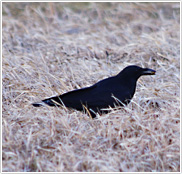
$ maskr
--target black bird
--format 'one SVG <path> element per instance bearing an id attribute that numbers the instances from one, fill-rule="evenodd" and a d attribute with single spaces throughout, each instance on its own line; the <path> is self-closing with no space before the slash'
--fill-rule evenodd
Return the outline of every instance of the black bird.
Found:
<path id="1" fill-rule="evenodd" d="M 63 105 L 70 108 L 73 108 L 80 111 L 86 110 L 91 117 L 93 118 L 97 117 L 96 116 L 97 111 L 99 114 L 103 113 L 107 113 L 106 108 L 118 106 L 118 105 L 123 106 L 128 104 L 132 98 L 135 92 L 136 87 L 136 83 L 139 77 L 143 75 L 154 75 L 156 71 L 148 68 L 143 68 L 133 65 L 125 68 L 118 74 L 115 76 L 110 77 L 100 81 L 93 85 L 92 86 L 74 90 L 63 94 L 61 95 L 49 98 L 43 100 L 39 103 L 33 103 L 33 106 L 38 107 L 44 104 L 46 104 L 50 106 L 63 106 Z"/>

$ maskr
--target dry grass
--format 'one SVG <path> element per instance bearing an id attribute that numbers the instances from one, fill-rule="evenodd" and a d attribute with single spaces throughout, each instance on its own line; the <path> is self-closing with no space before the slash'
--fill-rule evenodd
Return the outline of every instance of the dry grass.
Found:
<path id="1" fill-rule="evenodd" d="M 21 172 L 26 171 L 37 172 L 69 172 L 73 171 L 82 172 L 152 172 L 180 172 L 180 72 L 179 3 L 34 3 L 13 2 L 3 3 L 2 40 L 3 51 L 2 62 L 2 76 L 3 86 L 2 95 L 3 99 L 2 114 L 2 171 L 7 172 Z M 74 89 L 91 85 L 101 79 L 119 73 L 125 66 L 133 64 L 151 68 L 157 71 L 156 76 L 142 77 L 138 81 L 136 93 L 132 102 L 127 107 L 115 109 L 110 113 L 93 120 L 84 113 L 69 109 L 44 107 L 38 108 L 32 107 L 30 103 Z"/>

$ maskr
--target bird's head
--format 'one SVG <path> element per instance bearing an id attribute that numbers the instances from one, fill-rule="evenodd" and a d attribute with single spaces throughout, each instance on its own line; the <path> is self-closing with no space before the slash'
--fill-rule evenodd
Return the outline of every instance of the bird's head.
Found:
<path id="1" fill-rule="evenodd" d="M 124 76 L 129 78 L 132 77 L 138 79 L 140 76 L 145 75 L 155 75 L 155 72 L 157 71 L 147 68 L 142 68 L 138 66 L 134 65 L 130 65 L 132 66 L 128 66 L 122 70 L 119 74 L 119 76 Z"/>

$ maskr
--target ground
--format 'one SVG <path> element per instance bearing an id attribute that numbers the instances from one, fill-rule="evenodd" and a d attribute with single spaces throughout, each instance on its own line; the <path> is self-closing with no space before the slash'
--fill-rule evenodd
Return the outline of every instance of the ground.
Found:
<path id="1" fill-rule="evenodd" d="M 180 12 L 180 4 L 176 2 L 170 3 L 165 2 L 155 3 L 125 3 L 117 2 L 93 3 L 89 2 L 81 3 L 74 3 L 12 2 L 2 2 L 2 9 L 2 131 L 2 172 L 9 172 L 142 172 L 180 172 Z M 35 108 L 30 104 L 45 98 L 83 87 L 89 86 L 104 78 L 115 75 L 128 65 L 138 65 L 156 70 L 156 75 L 141 77 L 138 82 L 135 95 L 131 103 L 124 108 L 111 109 L 111 113 L 100 116 L 96 119 L 91 119 L 84 113 L 70 109 L 45 107 Z"/>

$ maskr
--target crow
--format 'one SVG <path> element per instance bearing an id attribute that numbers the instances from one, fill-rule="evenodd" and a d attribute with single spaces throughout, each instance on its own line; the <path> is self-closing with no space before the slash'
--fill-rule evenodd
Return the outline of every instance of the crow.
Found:
<path id="1" fill-rule="evenodd" d="M 110 112 L 106 109 L 109 107 L 113 108 L 116 106 L 124 106 L 128 104 L 131 100 L 134 95 L 136 87 L 136 83 L 140 76 L 145 75 L 155 75 L 156 71 L 148 68 L 143 68 L 133 65 L 125 67 L 119 74 L 118 74 L 114 76 L 104 79 L 89 87 L 87 87 L 70 91 L 61 95 L 52 97 L 45 99 L 38 103 L 33 103 L 32 105 L 36 107 L 42 106 L 42 105 L 46 104 L 50 106 L 66 106 L 66 107 L 75 109 L 81 111 L 87 111 L 88 115 L 93 118 L 95 118 L 98 112 L 100 114 Z"/>

